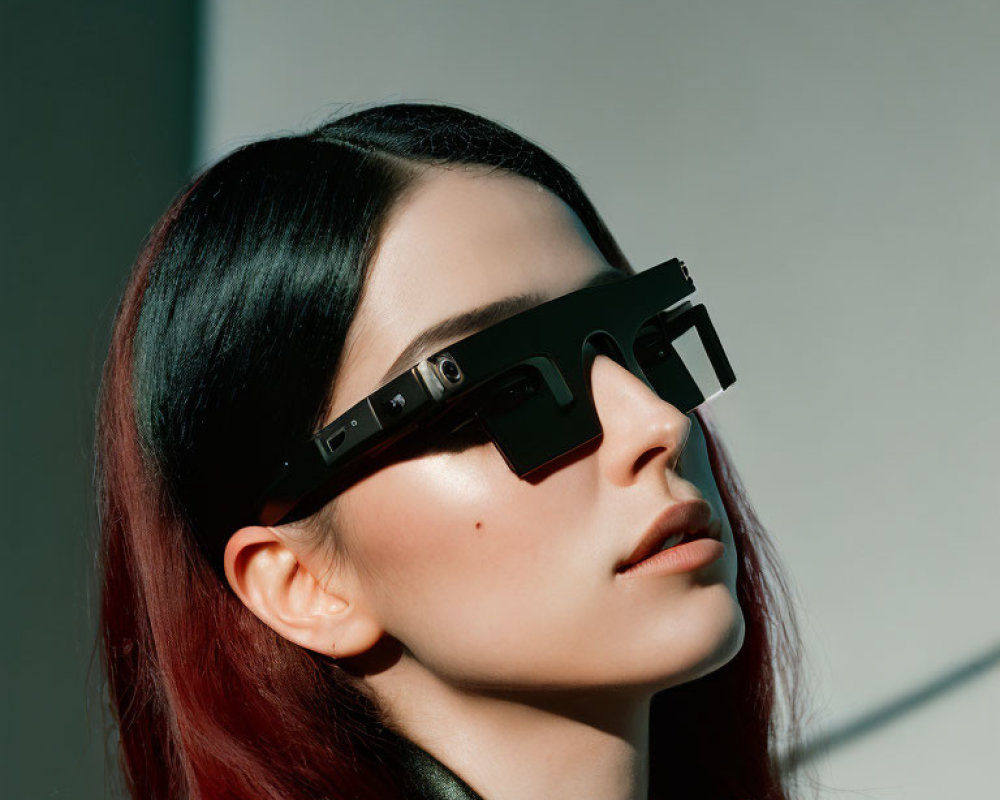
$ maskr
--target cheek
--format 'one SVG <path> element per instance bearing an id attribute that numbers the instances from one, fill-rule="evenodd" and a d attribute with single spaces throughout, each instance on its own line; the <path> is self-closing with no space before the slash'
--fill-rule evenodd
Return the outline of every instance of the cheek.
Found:
<path id="1" fill-rule="evenodd" d="M 518 669 L 517 657 L 531 660 L 535 647 L 524 649 L 525 640 L 538 643 L 574 634 L 596 611 L 583 602 L 606 572 L 597 566 L 608 556 L 591 545 L 596 487 L 584 474 L 553 476 L 537 485 L 518 479 L 491 445 L 455 454 L 439 454 L 391 465 L 351 488 L 341 496 L 341 518 L 345 525 L 345 548 L 362 575 L 366 596 L 385 629 L 408 646 L 421 662 L 443 673 L 474 681 L 473 676 Z"/>
<path id="2" fill-rule="evenodd" d="M 521 482 L 507 468 L 491 445 L 452 454 L 437 454 L 393 464 L 351 488 L 342 498 L 342 518 L 349 521 L 348 551 L 366 576 L 366 587 L 386 619 L 387 628 L 418 599 L 422 607 L 458 602 L 469 603 L 508 581 L 522 558 L 532 558 L 544 541 L 537 534 L 545 519 L 532 519 L 532 507 L 525 499 Z"/>

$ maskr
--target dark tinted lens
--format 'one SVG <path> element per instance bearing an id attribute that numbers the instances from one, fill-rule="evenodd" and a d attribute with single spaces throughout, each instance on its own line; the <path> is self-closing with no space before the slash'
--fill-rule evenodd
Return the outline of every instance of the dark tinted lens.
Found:
<path id="1" fill-rule="evenodd" d="M 501 381 L 490 386 L 491 391 L 480 404 L 479 417 L 508 464 L 518 475 L 523 475 L 599 435 L 600 429 L 589 405 L 578 400 L 565 404 L 559 402 L 559 389 L 554 390 L 536 367 L 526 366 L 507 373 Z"/>
<path id="2" fill-rule="evenodd" d="M 508 375 L 504 376 L 494 384 L 484 389 L 481 404 L 483 411 L 491 416 L 495 416 L 513 412 L 537 400 L 541 386 L 541 378 L 535 370 L 516 370 Z"/>

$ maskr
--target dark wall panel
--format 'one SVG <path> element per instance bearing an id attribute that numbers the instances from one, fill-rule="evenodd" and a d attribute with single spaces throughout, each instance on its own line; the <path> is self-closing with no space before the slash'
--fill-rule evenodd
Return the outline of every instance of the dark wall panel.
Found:
<path id="1" fill-rule="evenodd" d="M 2 3 L 0 17 L 3 138 L 0 201 L 0 369 L 0 507 L 3 511 L 2 597 L 4 614 L 3 707 L 0 747 L 4 798 L 72 797 L 77 800 L 112 796 L 104 766 L 104 739 L 112 740 L 101 705 L 99 661 L 94 656 L 96 598 L 91 585 L 95 524 L 90 482 L 93 405 L 100 365 L 117 296 L 142 238 L 191 169 L 195 115 L 198 10 L 191 0 L 152 2 Z"/>

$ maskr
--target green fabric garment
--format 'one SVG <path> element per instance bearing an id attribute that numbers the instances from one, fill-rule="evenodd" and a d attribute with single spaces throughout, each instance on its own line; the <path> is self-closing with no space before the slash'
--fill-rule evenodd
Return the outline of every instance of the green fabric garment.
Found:
<path id="1" fill-rule="evenodd" d="M 397 734 L 391 734 L 399 755 L 399 760 L 407 779 L 407 788 L 413 800 L 485 800 L 476 792 L 462 779 L 436 758 L 407 738 Z"/>

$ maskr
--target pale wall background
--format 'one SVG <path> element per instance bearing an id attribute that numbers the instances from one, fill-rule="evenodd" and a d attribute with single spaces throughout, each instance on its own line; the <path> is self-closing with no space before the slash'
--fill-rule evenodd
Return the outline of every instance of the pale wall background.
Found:
<path id="1" fill-rule="evenodd" d="M 732 357 L 740 382 L 716 404 L 716 414 L 762 518 L 776 540 L 798 590 L 814 687 L 813 734 L 834 739 L 814 760 L 827 797 L 931 799 L 992 796 L 1000 751 L 1000 643 L 998 414 L 1000 142 L 1000 3 L 893 0 L 614 3 L 585 0 L 478 2 L 337 2 L 214 0 L 207 3 L 199 158 L 204 164 L 256 135 L 313 124 L 345 104 L 401 99 L 450 101 L 503 121 L 547 147 L 575 171 L 638 267 L 676 255 L 687 261 Z"/>

